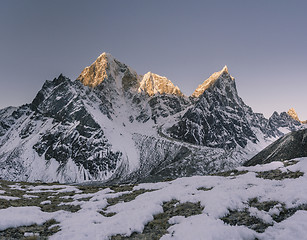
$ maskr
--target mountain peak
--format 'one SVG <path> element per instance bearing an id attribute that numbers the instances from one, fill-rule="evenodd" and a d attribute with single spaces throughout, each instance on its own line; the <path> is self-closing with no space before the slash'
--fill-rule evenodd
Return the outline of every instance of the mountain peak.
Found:
<path id="1" fill-rule="evenodd" d="M 91 87 L 95 87 L 101 83 L 102 83 L 104 79 L 108 77 L 108 70 L 110 67 L 110 62 L 114 61 L 114 59 L 111 54 L 104 52 L 92 63 L 92 64 L 84 69 L 81 73 L 77 79 L 83 83 L 83 85 Z"/>
<path id="2" fill-rule="evenodd" d="M 301 122 L 294 108 L 290 108 L 287 113 L 290 117 L 297 121 Z"/>
<path id="3" fill-rule="evenodd" d="M 221 71 L 223 74 L 224 72 L 229 74 L 227 65 L 225 65 Z"/>
<path id="4" fill-rule="evenodd" d="M 227 65 L 225 65 L 222 70 L 214 73 L 200 85 L 199 85 L 197 89 L 193 92 L 192 97 L 198 97 L 203 94 L 205 90 L 206 90 L 212 86 L 214 85 L 217 80 L 222 78 L 225 79 L 229 79 L 234 80 L 234 78 L 229 74 Z"/>
<path id="5" fill-rule="evenodd" d="M 170 94 L 174 95 L 183 96 L 183 95 L 179 88 L 176 86 L 168 79 L 166 77 L 160 76 L 151 72 L 149 72 L 144 75 L 142 80 L 138 91 L 147 93 L 150 97 L 156 94 Z"/>
<path id="6" fill-rule="evenodd" d="M 108 79 L 112 82 L 113 81 L 117 88 L 123 87 L 125 90 L 133 86 L 138 85 L 137 75 L 135 71 L 123 63 L 114 58 L 110 53 L 103 52 L 92 64 L 84 69 L 81 73 L 77 79 L 84 85 L 94 88 L 101 84 L 103 82 Z"/>
<path id="7" fill-rule="evenodd" d="M 114 58 L 110 53 L 104 52 L 103 53 L 99 55 L 99 57 L 95 60 L 96 61 L 94 62 L 99 61 L 103 59 L 114 60 Z"/>
<path id="8" fill-rule="evenodd" d="M 101 56 L 103 56 L 112 55 L 110 53 L 105 52 L 101 53 L 100 57 Z"/>

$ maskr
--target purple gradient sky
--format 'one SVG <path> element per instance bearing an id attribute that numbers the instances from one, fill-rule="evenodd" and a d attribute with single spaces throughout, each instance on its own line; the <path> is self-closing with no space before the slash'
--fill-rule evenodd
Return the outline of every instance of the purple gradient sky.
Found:
<path id="1" fill-rule="evenodd" d="M 10 0 L 1 0 L 0 8 L 0 109 L 10 105 L 16 106 L 31 102 L 46 79 L 52 79 L 61 73 L 75 80 L 84 67 L 88 66 L 103 52 L 109 52 L 116 58 L 132 67 L 140 74 L 150 71 L 167 77 L 186 94 L 190 95 L 207 77 L 227 64 L 231 75 L 235 77 L 239 94 L 254 111 L 263 113 L 268 117 L 275 111 L 286 111 L 293 106 L 302 120 L 307 119 L 307 13 L 307 1 L 290 0 L 224 1 L 181 1 L 177 0 L 151 1 L 132 0 L 126 1 L 83 1 L 69 0 L 61 1 L 55 0 L 51 1 L 31 0 L 24 1 Z"/>

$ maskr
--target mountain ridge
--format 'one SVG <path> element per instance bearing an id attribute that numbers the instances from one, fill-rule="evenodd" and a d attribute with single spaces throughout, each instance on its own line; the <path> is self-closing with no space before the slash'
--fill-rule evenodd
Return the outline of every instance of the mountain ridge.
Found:
<path id="1" fill-rule="evenodd" d="M 273 141 L 287 132 L 299 129 L 303 126 L 285 113 L 276 114 L 267 120 L 262 114 L 256 113 L 239 98 L 234 79 L 225 67 L 211 78 L 213 84 L 197 97 L 187 97 L 169 80 L 156 74 L 149 73 L 145 79 L 139 75 L 131 68 L 108 54 L 103 53 L 73 81 L 62 75 L 52 81 L 46 81 L 30 105 L 0 110 L 0 172 L 3 179 L 26 181 L 48 181 L 71 182 L 100 181 L 117 183 L 130 182 L 154 181 L 185 176 L 202 175 L 232 168 L 239 165 Z M 143 84 L 143 89 L 139 90 L 142 82 L 155 83 L 148 87 Z"/>
<path id="2" fill-rule="evenodd" d="M 112 71 L 117 71 L 113 69 L 119 67 L 115 65 L 120 65 L 120 71 L 125 72 L 125 68 L 129 69 L 133 74 L 137 75 L 135 71 L 128 66 L 122 63 L 115 58 L 109 53 L 103 52 L 92 64 L 84 69 L 78 77 L 77 80 L 81 81 L 85 85 L 94 88 L 101 84 L 104 80 L 112 75 L 113 79 L 116 79 L 112 73 Z M 172 94 L 182 96 L 184 96 L 179 87 L 174 85 L 170 80 L 163 76 L 150 72 L 150 71 L 143 75 L 138 75 L 138 81 L 135 81 L 135 85 L 139 86 L 138 91 L 140 92 L 145 91 L 150 97 L 157 93 L 162 94 Z M 203 85 L 209 85 L 213 84 L 222 74 L 229 74 L 226 64 L 220 71 L 214 73 L 200 85 L 198 87 L 189 97 L 197 97 L 202 94 L 197 95 L 196 92 L 205 91 Z M 159 85 L 163 86 L 159 90 Z M 148 87 L 145 85 L 151 85 Z M 209 81 L 211 84 L 208 84 Z M 148 81 L 151 80 L 151 82 Z"/>

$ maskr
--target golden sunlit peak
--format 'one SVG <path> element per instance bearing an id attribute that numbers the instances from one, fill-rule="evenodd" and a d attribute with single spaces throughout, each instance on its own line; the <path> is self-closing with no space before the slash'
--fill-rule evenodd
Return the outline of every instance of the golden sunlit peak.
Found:
<path id="1" fill-rule="evenodd" d="M 228 70 L 228 69 L 227 65 L 225 65 L 222 70 L 221 72 L 224 72 L 229 73 Z"/>
<path id="2" fill-rule="evenodd" d="M 294 108 L 290 108 L 287 113 L 287 114 L 295 120 L 301 122 Z"/>
<path id="3" fill-rule="evenodd" d="M 99 56 L 105 56 L 110 55 L 110 53 L 104 52 Z"/>
<path id="4" fill-rule="evenodd" d="M 226 78 L 229 77 L 233 80 L 235 79 L 231 76 L 229 74 L 227 65 L 225 65 L 222 70 L 214 73 L 200 85 L 199 85 L 197 89 L 193 92 L 192 97 L 198 97 L 203 94 L 204 91 L 214 85 L 214 84 L 224 73 L 230 76 L 223 76 L 223 78 L 226 77 Z"/>
<path id="5" fill-rule="evenodd" d="M 173 84 L 170 80 L 165 77 L 157 75 L 157 74 L 151 72 L 147 72 L 143 77 L 143 78 L 140 83 L 139 92 L 144 92 L 148 94 L 150 96 L 152 96 L 156 94 L 171 94 L 180 96 L 184 96 L 183 95 L 179 88 Z"/>
<path id="6" fill-rule="evenodd" d="M 83 85 L 91 87 L 95 87 L 99 85 L 101 83 L 107 78 L 111 68 L 113 69 L 116 68 L 116 63 L 113 61 L 115 60 L 113 56 L 109 53 L 103 52 L 92 64 L 84 69 L 81 73 L 77 79 L 83 83 Z"/>
<path id="7" fill-rule="evenodd" d="M 107 58 L 111 58 L 109 57 L 113 58 L 111 54 L 106 52 L 104 52 L 101 54 L 100 55 L 97 59 L 98 60 L 103 58 L 103 59 Z"/>

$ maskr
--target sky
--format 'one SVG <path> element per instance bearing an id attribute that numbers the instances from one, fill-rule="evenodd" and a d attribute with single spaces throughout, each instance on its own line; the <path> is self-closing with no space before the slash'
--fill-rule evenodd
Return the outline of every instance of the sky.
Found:
<path id="1" fill-rule="evenodd" d="M 149 71 L 167 77 L 187 95 L 191 94 L 199 85 L 213 73 L 220 70 L 227 64 L 230 73 L 236 80 L 236 84 L 240 97 L 256 112 L 262 112 L 267 118 L 275 111 L 282 112 L 294 107 L 302 121 L 307 119 L 307 26 L 307 1 L 301 0 L 261 0 L 205 1 L 157 0 L 153 1 L 133 0 L 88 1 L 68 0 L 55 0 L 51 1 L 33 0 L 22 1 L 16 0 L 0 0 L 0 107 L 17 106 L 31 102 L 46 80 L 51 80 L 62 73 L 73 80 L 103 52 L 109 52 L 116 58 L 136 70 L 138 74 L 144 74 Z"/>

